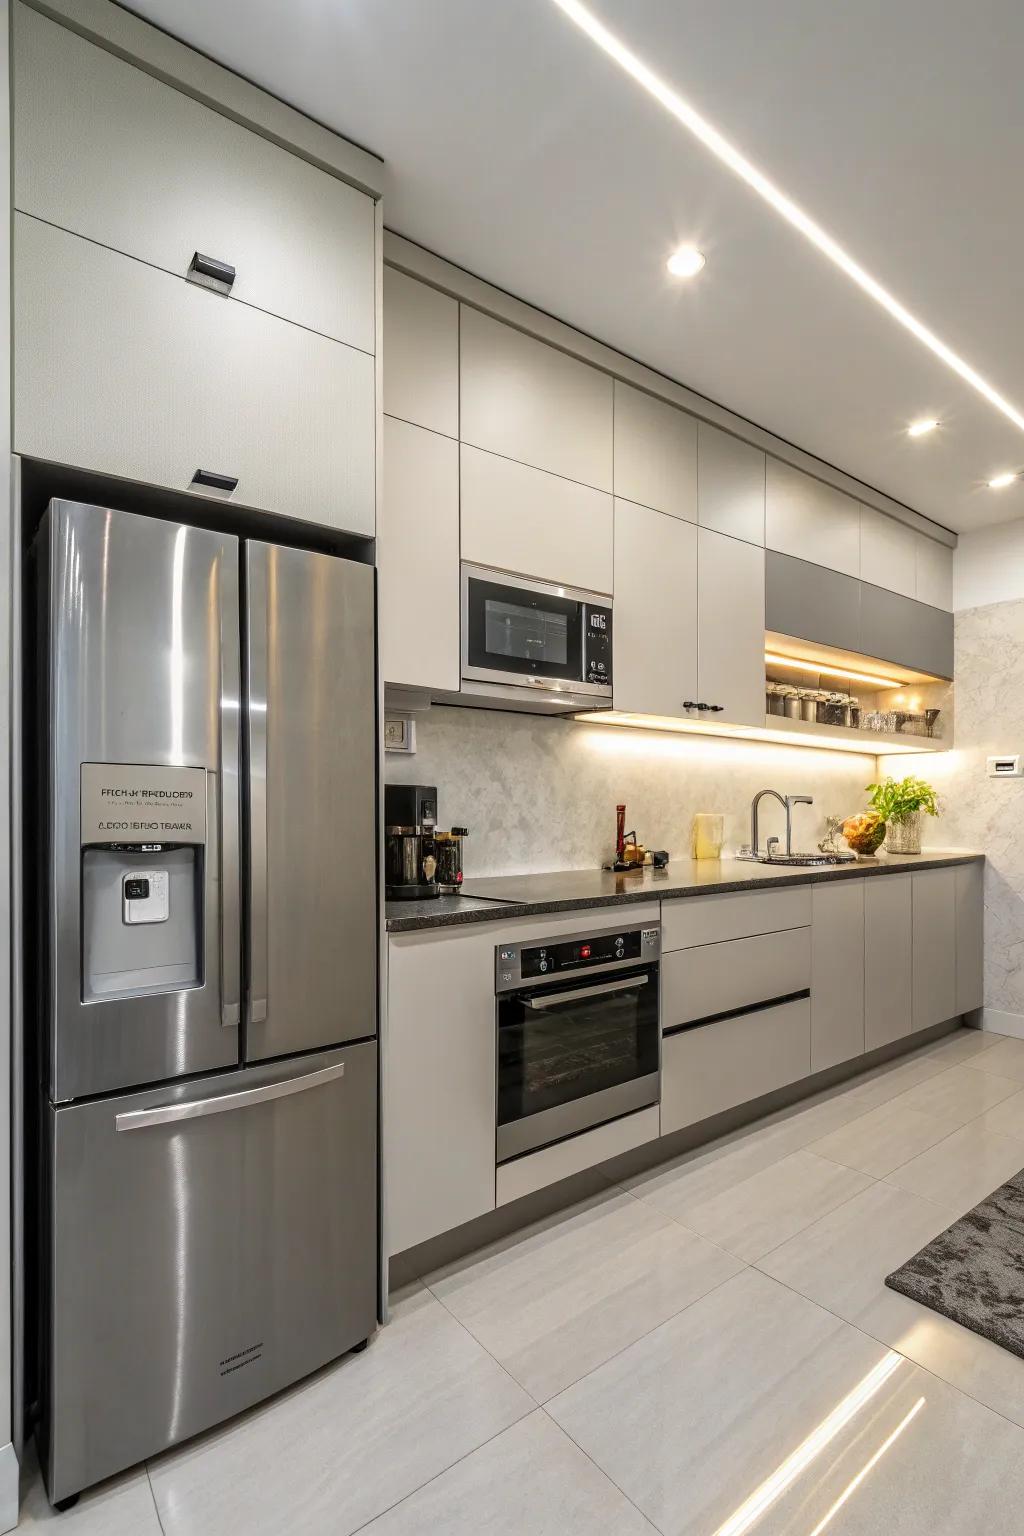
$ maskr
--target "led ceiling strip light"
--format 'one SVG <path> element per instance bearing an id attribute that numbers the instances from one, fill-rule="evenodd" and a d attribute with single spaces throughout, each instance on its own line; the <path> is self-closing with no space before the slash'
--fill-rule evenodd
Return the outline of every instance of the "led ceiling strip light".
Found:
<path id="1" fill-rule="evenodd" d="M 567 17 L 721 161 L 760 196 L 901 325 L 1017 427 L 1024 431 L 1024 415 L 962 358 L 910 312 L 825 231 L 702 116 L 600 22 L 580 0 L 552 0 Z"/>

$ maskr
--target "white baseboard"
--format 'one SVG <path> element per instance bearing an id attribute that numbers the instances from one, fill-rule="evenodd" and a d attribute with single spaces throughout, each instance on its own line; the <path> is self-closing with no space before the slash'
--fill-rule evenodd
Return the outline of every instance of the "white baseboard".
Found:
<path id="1" fill-rule="evenodd" d="M 11 1531 L 17 1526 L 19 1515 L 19 1462 L 13 1444 L 9 1442 L 0 1448 L 0 1533 Z"/>
<path id="2" fill-rule="evenodd" d="M 983 1009 L 982 1029 L 1006 1035 L 1024 1039 L 1024 1014 L 1000 1010 L 987 1007 Z"/>

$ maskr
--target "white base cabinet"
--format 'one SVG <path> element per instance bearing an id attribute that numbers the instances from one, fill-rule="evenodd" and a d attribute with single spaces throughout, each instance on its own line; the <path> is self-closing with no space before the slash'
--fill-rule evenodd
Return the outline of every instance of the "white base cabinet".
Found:
<path id="1" fill-rule="evenodd" d="M 984 864 L 978 863 L 955 867 L 956 899 L 956 1013 L 968 1013 L 984 1005 Z"/>
<path id="2" fill-rule="evenodd" d="M 920 1030 L 942 1022 L 958 1012 L 956 987 L 957 957 L 956 881 L 956 867 L 912 873 L 913 1031 Z"/>
<path id="3" fill-rule="evenodd" d="M 663 1040 L 661 1120 L 661 1135 L 666 1135 L 799 1080 L 810 1072 L 810 1007 L 806 998 L 693 1028 Z"/>
<path id="4" fill-rule="evenodd" d="M 865 1030 L 865 1048 L 869 1051 L 897 1040 L 911 1032 L 913 1015 L 912 1003 L 913 981 L 912 958 L 912 876 L 907 874 L 867 878 L 864 887 Z"/>
<path id="5" fill-rule="evenodd" d="M 859 1056 L 865 1052 L 865 885 L 871 882 L 845 879 L 834 884 L 822 883 L 812 886 L 811 997 L 811 1072 L 820 1071 Z"/>

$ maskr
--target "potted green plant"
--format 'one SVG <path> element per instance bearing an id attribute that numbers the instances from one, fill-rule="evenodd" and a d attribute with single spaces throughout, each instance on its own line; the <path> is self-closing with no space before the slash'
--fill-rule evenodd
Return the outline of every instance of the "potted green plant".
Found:
<path id="1" fill-rule="evenodd" d="M 940 813 L 935 789 L 923 779 L 909 775 L 900 780 L 888 777 L 880 783 L 867 786 L 871 806 L 886 824 L 885 844 L 887 851 L 896 854 L 919 854 L 921 850 L 921 813 L 936 816 Z"/>

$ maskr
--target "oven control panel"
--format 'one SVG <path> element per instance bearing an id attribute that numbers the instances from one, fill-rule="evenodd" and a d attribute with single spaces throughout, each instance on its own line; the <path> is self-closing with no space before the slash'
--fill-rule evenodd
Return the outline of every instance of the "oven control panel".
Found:
<path id="1" fill-rule="evenodd" d="M 509 944 L 496 948 L 496 992 L 500 993 L 528 982 L 534 983 L 587 971 L 611 971 L 625 966 L 649 963 L 658 959 L 660 952 L 660 927 L 655 925 L 642 928 L 621 927 L 529 944 Z"/>

